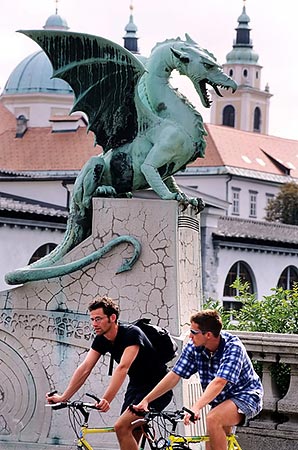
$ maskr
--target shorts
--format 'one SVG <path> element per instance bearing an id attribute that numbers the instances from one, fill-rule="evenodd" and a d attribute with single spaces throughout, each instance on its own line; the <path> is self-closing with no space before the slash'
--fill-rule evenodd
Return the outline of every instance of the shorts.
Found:
<path id="1" fill-rule="evenodd" d="M 152 390 L 154 386 L 133 386 L 129 385 L 125 394 L 124 402 L 121 409 L 121 414 L 126 410 L 128 406 L 132 404 L 136 405 Z M 170 390 L 161 396 L 150 403 L 149 406 L 161 412 L 171 401 L 174 393 Z"/>
<path id="2" fill-rule="evenodd" d="M 244 414 L 244 420 L 238 425 L 242 425 L 244 423 L 245 419 L 250 419 L 256 416 L 260 411 L 258 410 L 253 409 L 252 406 L 242 400 L 233 397 L 229 399 L 232 400 L 234 402 L 238 409 L 238 411 L 240 414 Z"/>

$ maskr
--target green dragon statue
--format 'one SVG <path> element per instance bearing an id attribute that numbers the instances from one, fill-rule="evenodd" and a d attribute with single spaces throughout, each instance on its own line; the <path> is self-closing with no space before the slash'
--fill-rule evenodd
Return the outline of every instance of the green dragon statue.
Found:
<path id="1" fill-rule="evenodd" d="M 53 76 L 67 81 L 75 93 L 75 101 L 72 111 L 83 111 L 88 117 L 89 122 L 88 129 L 95 134 L 95 143 L 103 147 L 103 153 L 90 159 L 82 169 L 75 182 L 67 228 L 63 240 L 51 253 L 35 263 L 6 275 L 7 284 L 15 284 L 62 275 L 78 269 L 65 265 L 52 267 L 69 251 L 91 234 L 92 198 L 96 196 L 130 196 L 133 191 L 152 188 L 162 200 L 176 200 L 186 208 L 189 204 L 199 212 L 204 208 L 203 200 L 196 198 L 188 198 L 178 187 L 173 177 L 176 172 L 185 169 L 186 165 L 200 157 L 204 157 L 206 133 L 201 116 L 184 96 L 170 86 L 169 79 L 172 71 L 176 69 L 180 74 L 188 77 L 192 82 L 204 107 L 210 107 L 207 83 L 220 95 L 219 88 L 236 90 L 236 83 L 224 73 L 213 54 L 202 48 L 187 35 L 185 40 L 178 38 L 159 43 L 154 47 L 145 65 L 131 53 L 115 43 L 97 36 L 61 31 L 38 31 L 20 31 L 36 41 L 48 56 L 54 69 Z M 139 255 L 140 247 L 137 242 L 128 236 L 118 237 L 117 243 L 128 242 L 134 246 L 134 255 L 118 271 L 129 270 Z M 79 264 L 79 269 L 93 261 L 94 254 Z M 103 248 L 97 256 L 109 250 Z"/>

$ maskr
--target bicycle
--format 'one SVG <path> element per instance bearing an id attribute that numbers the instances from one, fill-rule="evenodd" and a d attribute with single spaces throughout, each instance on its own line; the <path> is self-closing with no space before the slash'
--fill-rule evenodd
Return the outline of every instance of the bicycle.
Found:
<path id="1" fill-rule="evenodd" d="M 95 403 L 84 402 L 82 401 L 67 401 L 69 402 L 64 402 L 52 404 L 48 404 L 53 410 L 57 410 L 61 409 L 68 408 L 69 412 L 69 420 L 70 424 L 76 435 L 76 446 L 77 450 L 93 450 L 93 448 L 86 438 L 86 435 L 90 434 L 103 433 L 107 433 L 114 432 L 114 427 L 103 427 L 89 428 L 89 422 L 90 410 L 93 409 L 100 411 L 96 408 Z M 95 396 L 94 394 L 85 394 L 99 403 L 100 399 Z"/>
<path id="2" fill-rule="evenodd" d="M 205 435 L 197 436 L 184 436 L 176 432 L 179 422 L 182 422 L 186 411 L 193 417 L 194 413 L 183 406 L 182 410 L 171 411 L 165 410 L 161 412 L 152 410 L 144 413 L 136 413 L 143 416 L 132 422 L 132 425 L 139 424 L 142 430 L 143 434 L 140 445 L 139 450 L 144 450 L 147 441 L 151 450 L 191 450 L 190 444 L 204 443 L 208 441 L 209 437 Z M 114 427 L 103 427 L 89 428 L 89 416 L 92 409 L 99 411 L 96 407 L 94 403 L 79 401 L 69 401 L 52 404 L 47 404 L 54 410 L 68 408 L 70 424 L 76 435 L 76 446 L 77 450 L 93 450 L 92 446 L 87 440 L 87 434 L 107 433 L 114 432 Z M 229 434 L 227 438 L 228 445 L 227 450 L 242 450 L 236 438 L 235 434 Z M 94 394 L 85 394 L 99 403 L 101 401 Z"/>
<path id="3" fill-rule="evenodd" d="M 89 428 L 89 424 L 90 410 L 94 409 L 98 412 L 101 412 L 95 405 L 95 403 L 92 403 L 80 401 L 68 401 L 52 404 L 48 404 L 45 406 L 50 406 L 54 410 L 68 408 L 69 412 L 69 421 L 76 436 L 76 441 L 75 445 L 77 450 L 93 450 L 92 445 L 87 440 L 87 434 L 107 433 L 114 432 L 114 427 L 101 427 Z M 148 439 L 145 433 L 148 431 L 146 425 L 143 426 L 144 433 L 142 437 L 140 450 L 144 447 L 145 443 Z M 97 403 L 101 402 L 99 398 L 92 394 L 86 392 L 86 396 L 94 399 Z M 55 391 L 48 395 L 52 395 L 57 392 Z"/>
<path id="4" fill-rule="evenodd" d="M 209 436 L 205 435 L 195 436 L 183 436 L 183 434 L 177 432 L 178 423 L 183 421 L 186 412 L 190 414 L 191 418 L 190 420 L 194 422 L 194 413 L 184 406 L 181 410 L 173 411 L 169 411 L 165 410 L 161 412 L 155 411 L 150 411 L 145 413 L 142 418 L 137 419 L 131 423 L 134 424 L 139 424 L 143 427 L 144 439 L 143 439 L 139 450 L 144 450 L 144 446 L 145 440 L 148 441 L 151 450 L 191 450 L 190 444 L 204 443 L 209 441 Z M 234 433 L 227 435 L 227 450 L 242 450 L 238 442 Z"/>

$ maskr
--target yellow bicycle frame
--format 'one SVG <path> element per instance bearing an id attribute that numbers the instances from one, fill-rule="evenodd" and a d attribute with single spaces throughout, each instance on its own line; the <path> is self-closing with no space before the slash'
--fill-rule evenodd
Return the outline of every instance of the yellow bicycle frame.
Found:
<path id="1" fill-rule="evenodd" d="M 87 450 L 93 450 L 93 448 L 88 442 L 86 439 L 86 435 L 89 434 L 96 434 L 100 433 L 115 432 L 114 427 L 91 428 L 85 427 L 87 426 L 82 426 L 80 430 L 80 432 L 79 437 L 77 441 L 77 445 L 82 444 L 84 445 Z"/>
<path id="2" fill-rule="evenodd" d="M 169 446 L 168 444 L 167 450 L 173 450 L 173 444 L 176 443 L 198 443 L 205 442 L 209 441 L 209 436 L 184 436 L 186 437 L 170 434 L 168 438 L 169 442 Z M 235 434 L 231 434 L 227 436 L 228 445 L 228 449 L 226 450 L 242 450 L 236 438 Z"/>
<path id="3" fill-rule="evenodd" d="M 86 450 L 93 450 L 93 448 L 86 439 L 86 434 L 94 434 L 111 432 L 115 431 L 113 427 L 91 428 L 85 427 L 87 426 L 82 426 L 80 430 L 80 434 L 77 441 L 77 445 L 83 444 Z M 169 445 L 167 446 L 167 450 L 173 450 L 173 444 L 180 443 L 200 443 L 209 441 L 209 436 L 178 436 L 173 434 L 169 434 L 168 439 Z M 231 434 L 227 436 L 228 446 L 228 450 L 242 450 L 236 438 L 235 434 Z"/>

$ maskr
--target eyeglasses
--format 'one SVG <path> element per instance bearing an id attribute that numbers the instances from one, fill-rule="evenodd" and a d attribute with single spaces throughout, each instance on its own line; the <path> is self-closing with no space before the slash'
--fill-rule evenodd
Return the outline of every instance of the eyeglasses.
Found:
<path id="1" fill-rule="evenodd" d="M 194 335 L 200 334 L 204 335 L 206 333 L 201 331 L 202 330 L 198 330 L 190 329 L 190 333 Z"/>
<path id="2" fill-rule="evenodd" d="M 99 317 L 91 318 L 91 322 L 94 323 L 99 323 L 103 320 L 105 320 L 103 319 L 109 316 L 105 316 L 103 317 Z"/>

